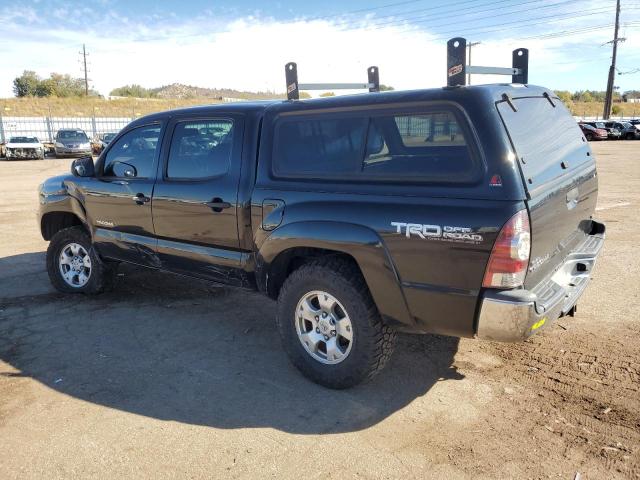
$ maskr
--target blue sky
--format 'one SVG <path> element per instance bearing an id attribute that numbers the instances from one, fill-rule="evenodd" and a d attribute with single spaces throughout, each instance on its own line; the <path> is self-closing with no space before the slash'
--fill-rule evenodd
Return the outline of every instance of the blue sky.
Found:
<path id="1" fill-rule="evenodd" d="M 114 87 L 133 82 L 152 87 L 176 82 L 208 87 L 226 87 L 255 90 L 284 90 L 283 66 L 288 60 L 298 61 L 301 81 L 356 81 L 363 77 L 367 65 L 379 65 L 382 82 L 398 88 L 440 87 L 445 81 L 445 46 L 447 38 L 460 35 L 482 43 L 473 50 L 474 65 L 509 66 L 511 49 L 522 46 L 530 48 L 530 82 L 556 89 L 605 89 L 611 47 L 603 44 L 613 37 L 614 0 L 453 0 L 447 2 L 427 0 L 282 1 L 266 3 L 253 1 L 157 0 L 88 0 L 80 1 L 24 0 L 20 2 L 0 0 L 1 38 L 0 97 L 11 96 L 11 80 L 27 68 L 46 76 L 52 71 L 80 76 L 77 52 L 85 42 L 90 53 L 91 84 L 104 95 Z M 618 68 L 625 73 L 640 67 L 640 0 L 622 0 L 621 35 L 627 38 L 619 47 Z M 640 72 L 615 76 L 621 90 L 640 89 Z M 474 77 L 473 84 L 501 79 Z"/>

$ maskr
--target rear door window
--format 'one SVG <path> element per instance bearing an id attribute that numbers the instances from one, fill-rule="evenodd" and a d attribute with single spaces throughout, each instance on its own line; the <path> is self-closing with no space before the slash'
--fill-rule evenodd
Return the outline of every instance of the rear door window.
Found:
<path id="1" fill-rule="evenodd" d="M 211 120 L 185 121 L 177 123 L 172 137 L 167 168 L 166 177 L 170 179 L 201 179 L 224 175 L 228 172 L 232 151 L 234 131 L 233 126 L 233 121 L 228 119 L 213 119 Z"/>

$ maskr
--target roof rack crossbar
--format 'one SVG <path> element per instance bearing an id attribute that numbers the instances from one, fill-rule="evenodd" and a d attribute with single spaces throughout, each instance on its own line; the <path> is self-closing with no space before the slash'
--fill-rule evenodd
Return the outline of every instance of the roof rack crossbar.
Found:
<path id="1" fill-rule="evenodd" d="M 519 48 L 512 51 L 512 68 L 473 66 L 467 64 L 467 42 L 465 38 L 459 37 L 450 39 L 447 43 L 447 86 L 462 86 L 466 85 L 466 74 L 479 74 L 508 75 L 512 75 L 512 83 L 520 83 L 524 84 L 528 83 L 528 49 L 524 48 Z"/>
<path id="2" fill-rule="evenodd" d="M 318 90 L 341 89 L 368 89 L 373 88 L 376 86 L 371 83 L 306 83 L 298 83 L 298 90 Z"/>
<path id="3" fill-rule="evenodd" d="M 518 68 L 499 67 L 495 67 L 475 66 L 468 65 L 465 69 L 465 73 L 470 74 L 482 74 L 505 75 L 518 75 L 522 74 L 522 69 Z"/>
<path id="4" fill-rule="evenodd" d="M 290 62 L 285 65 L 285 72 L 287 88 L 287 96 L 288 100 L 298 100 L 300 90 L 332 90 L 347 89 L 351 90 L 362 89 L 367 89 L 371 92 L 380 92 L 379 75 L 379 69 L 375 66 L 367 67 L 367 73 L 368 79 L 367 83 L 307 83 L 303 84 L 298 82 L 297 65 L 295 62 Z"/>

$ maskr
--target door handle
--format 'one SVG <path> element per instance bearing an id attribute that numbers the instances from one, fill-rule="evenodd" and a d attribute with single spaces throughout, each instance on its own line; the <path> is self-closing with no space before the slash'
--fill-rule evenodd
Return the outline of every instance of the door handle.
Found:
<path id="1" fill-rule="evenodd" d="M 132 197 L 132 200 L 137 203 L 135 204 L 142 205 L 150 201 L 150 198 L 146 196 L 142 193 L 139 193 Z"/>
<path id="2" fill-rule="evenodd" d="M 220 212 L 223 210 L 231 207 L 231 203 L 223 201 L 221 198 L 215 198 L 210 202 L 206 202 L 205 205 L 209 207 L 215 212 Z"/>

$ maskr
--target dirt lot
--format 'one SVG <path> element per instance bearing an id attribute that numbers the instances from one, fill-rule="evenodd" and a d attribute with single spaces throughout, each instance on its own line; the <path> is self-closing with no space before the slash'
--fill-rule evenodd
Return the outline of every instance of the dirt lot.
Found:
<path id="1" fill-rule="evenodd" d="M 329 391 L 308 382 L 286 361 L 274 327 L 274 304 L 259 295 L 124 267 L 115 291 L 98 297 L 64 296 L 51 290 L 44 268 L 45 243 L 35 227 L 36 187 L 44 178 L 68 169 L 70 161 L 0 162 L 0 478 L 303 478 L 519 478 L 574 478 L 579 471 L 583 479 L 640 478 L 640 277 L 638 208 L 640 204 L 640 141 L 594 143 L 600 170 L 599 218 L 608 224 L 608 238 L 593 282 L 581 302 L 575 319 L 563 319 L 527 343 L 508 345 L 430 336 L 402 336 L 390 366 L 373 383 L 347 391 Z"/>

